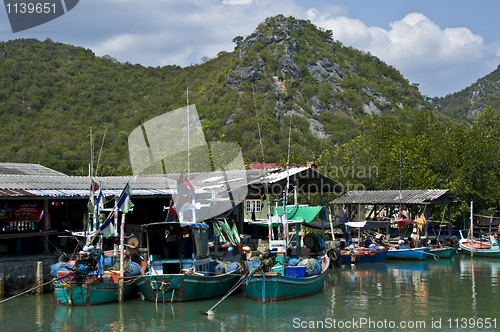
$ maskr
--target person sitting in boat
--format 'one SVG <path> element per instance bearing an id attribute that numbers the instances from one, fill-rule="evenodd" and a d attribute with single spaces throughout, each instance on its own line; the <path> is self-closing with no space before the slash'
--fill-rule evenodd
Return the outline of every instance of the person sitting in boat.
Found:
<path id="1" fill-rule="evenodd" d="M 372 239 L 368 236 L 367 236 L 364 242 L 364 246 L 365 248 L 369 248 L 372 243 L 373 243 Z"/>

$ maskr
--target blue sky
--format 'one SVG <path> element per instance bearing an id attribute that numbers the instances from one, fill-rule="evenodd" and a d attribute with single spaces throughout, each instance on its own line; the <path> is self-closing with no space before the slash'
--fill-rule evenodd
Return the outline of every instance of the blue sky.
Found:
<path id="1" fill-rule="evenodd" d="M 68 13 L 48 23 L 17 33 L 12 33 L 5 9 L 0 11 L 0 41 L 23 38 L 51 39 L 55 41 L 89 48 L 99 56 L 109 55 L 121 62 L 138 63 L 147 66 L 179 65 L 184 66 L 201 62 L 202 56 L 215 57 L 221 50 L 232 51 L 234 47 L 233 38 L 238 35 L 247 36 L 266 18 L 280 14 L 310 21 L 318 26 L 332 30 L 335 38 L 345 45 L 370 52 L 399 70 L 410 83 L 419 83 L 420 92 L 430 97 L 441 96 L 462 90 L 496 69 L 500 62 L 500 21 L 498 17 L 500 1 L 494 0 L 471 1 L 449 0 L 418 1 L 374 0 L 341 0 L 337 1 L 303 0 L 82 0 Z"/>

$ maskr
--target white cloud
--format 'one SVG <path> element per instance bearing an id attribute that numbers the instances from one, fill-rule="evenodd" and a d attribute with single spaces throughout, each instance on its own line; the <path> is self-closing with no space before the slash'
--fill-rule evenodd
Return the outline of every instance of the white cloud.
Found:
<path id="1" fill-rule="evenodd" d="M 223 0 L 223 4 L 234 5 L 241 5 L 250 4 L 254 1 L 252 0 Z"/>
<path id="2" fill-rule="evenodd" d="M 232 51 L 235 45 L 232 41 L 235 36 L 246 36 L 255 31 L 256 27 L 268 17 L 274 16 L 280 13 L 286 16 L 303 17 L 304 10 L 292 0 L 171 0 L 167 2 L 152 2 L 147 10 L 142 7 L 135 11 L 130 10 L 131 6 L 113 7 L 113 11 L 119 13 L 121 23 L 119 29 L 115 29 L 111 23 L 107 24 L 107 16 L 101 13 L 110 12 L 105 8 L 94 16 L 97 23 L 92 28 L 98 27 L 102 30 L 107 29 L 100 38 L 94 38 L 88 46 L 99 56 L 108 54 L 122 62 L 140 63 L 147 66 L 179 65 L 186 66 L 196 63 L 200 63 L 203 56 L 214 57 L 222 50 Z M 104 1 L 103 5 L 109 4 Z"/>
<path id="3" fill-rule="evenodd" d="M 125 34 L 119 35 L 114 36 L 103 42 L 93 47 L 93 51 L 98 54 L 104 54 L 111 55 L 115 54 L 120 53 L 133 46 L 140 41 L 140 36 L 133 35 L 129 34 Z"/>
<path id="4" fill-rule="evenodd" d="M 399 70 L 409 79 L 422 78 L 425 73 L 431 75 L 428 79 L 434 77 L 449 77 L 454 74 L 464 66 L 480 60 L 484 57 L 485 47 L 482 37 L 474 34 L 467 28 L 462 27 L 442 29 L 423 14 L 419 13 L 409 13 L 402 20 L 391 22 L 389 30 L 378 27 L 367 27 L 362 21 L 342 16 L 333 16 L 328 13 L 321 13 L 314 9 L 308 9 L 307 14 L 308 18 L 315 24 L 324 28 L 333 30 L 333 37 L 346 45 L 372 53 Z"/>
<path id="5" fill-rule="evenodd" d="M 409 13 L 402 20 L 390 23 L 391 30 L 387 30 L 377 27 L 366 27 L 362 21 L 342 16 L 334 17 L 328 14 L 321 14 L 313 8 L 306 13 L 312 22 L 327 29 L 331 29 L 335 39 L 340 40 L 343 44 L 368 51 L 400 69 L 433 70 L 440 67 L 444 70 L 449 70 L 451 66 L 470 62 L 481 58 L 483 51 L 483 37 L 473 34 L 468 28 L 448 28 L 443 30 L 424 15 L 419 13 Z"/>

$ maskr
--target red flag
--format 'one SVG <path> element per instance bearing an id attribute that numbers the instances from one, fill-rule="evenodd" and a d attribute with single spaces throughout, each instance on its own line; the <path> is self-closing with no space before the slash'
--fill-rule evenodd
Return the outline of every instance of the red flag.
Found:
<path id="1" fill-rule="evenodd" d="M 191 201 L 189 196 L 193 196 L 195 190 L 194 186 L 191 182 L 185 175 L 182 171 L 179 177 L 177 187 L 177 192 L 175 198 L 175 211 L 182 211 Z"/>
<path id="2" fill-rule="evenodd" d="M 172 205 L 172 200 L 171 200 L 169 205 L 167 217 L 166 221 L 168 222 L 171 221 L 175 220 L 176 216 L 177 216 L 177 212 L 175 210 Z"/>
<path id="3" fill-rule="evenodd" d="M 94 193 L 98 191 L 99 191 L 99 184 L 93 180 L 91 180 L 91 192 Z"/>

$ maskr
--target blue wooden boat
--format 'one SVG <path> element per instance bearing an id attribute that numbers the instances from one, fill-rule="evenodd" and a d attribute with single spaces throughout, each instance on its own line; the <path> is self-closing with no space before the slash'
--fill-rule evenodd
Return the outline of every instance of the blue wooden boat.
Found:
<path id="1" fill-rule="evenodd" d="M 375 249 L 356 247 L 358 248 L 353 248 L 347 249 L 342 251 L 341 256 L 342 260 L 342 264 L 356 264 L 363 263 L 378 262 L 385 261 L 388 251 L 386 248 L 382 249 Z"/>
<path id="2" fill-rule="evenodd" d="M 390 248 L 387 253 L 386 259 L 414 260 L 425 260 L 429 255 L 430 251 L 430 247 L 423 247 L 411 248 L 408 246 L 404 246 L 397 248 Z"/>

